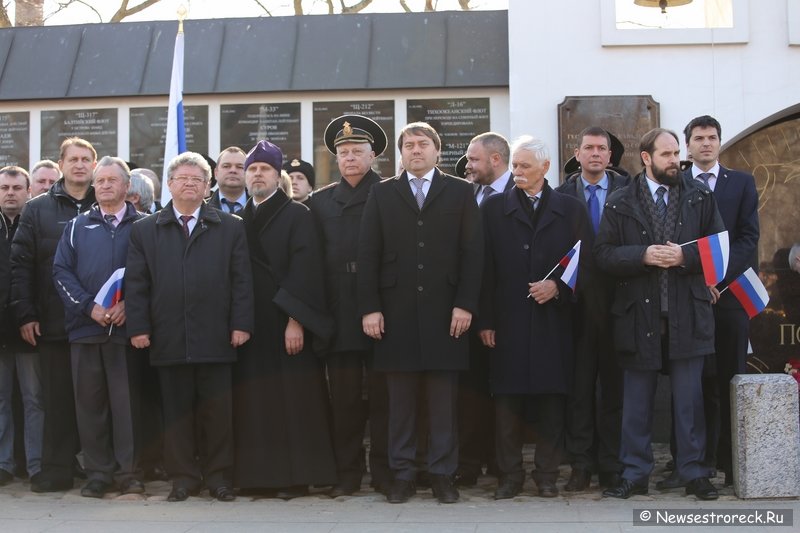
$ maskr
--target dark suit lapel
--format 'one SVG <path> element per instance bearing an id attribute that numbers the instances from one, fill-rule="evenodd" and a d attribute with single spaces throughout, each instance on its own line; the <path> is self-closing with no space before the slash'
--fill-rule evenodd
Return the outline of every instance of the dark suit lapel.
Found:
<path id="1" fill-rule="evenodd" d="M 728 170 L 720 165 L 719 177 L 717 176 L 715 187 L 713 192 L 717 203 L 721 203 L 725 196 L 729 182 L 728 174 Z"/>
<path id="2" fill-rule="evenodd" d="M 393 186 L 399 195 L 408 206 L 416 212 L 420 212 L 415 198 L 411 191 L 413 186 L 409 181 L 407 173 L 405 170 L 402 174 L 394 178 Z"/>
<path id="3" fill-rule="evenodd" d="M 440 173 L 438 169 L 435 169 L 431 182 L 431 184 L 425 199 L 422 209 L 424 211 L 433 202 L 440 192 L 444 189 L 445 185 L 445 180 Z"/>
<path id="4" fill-rule="evenodd" d="M 526 226 L 530 231 L 533 227 L 528 213 L 521 204 L 518 191 L 513 189 L 509 189 L 504 193 L 504 214 L 511 217 Z"/>

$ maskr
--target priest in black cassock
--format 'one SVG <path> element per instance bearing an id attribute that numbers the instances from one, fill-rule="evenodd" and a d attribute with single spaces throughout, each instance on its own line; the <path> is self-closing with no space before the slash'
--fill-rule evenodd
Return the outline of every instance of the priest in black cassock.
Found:
<path id="1" fill-rule="evenodd" d="M 249 343 L 240 352 L 234 371 L 235 487 L 252 491 L 274 491 L 277 497 L 287 499 L 307 495 L 309 485 L 334 485 L 337 481 L 336 466 L 330 435 L 324 379 L 320 362 L 311 346 L 316 342 L 324 343 L 333 334 L 333 321 L 326 309 L 320 244 L 312 216 L 305 206 L 291 200 L 278 186 L 283 155 L 279 147 L 263 139 L 248 153 L 245 163 L 245 179 L 251 197 L 239 215 L 244 218 L 253 271 L 255 302 L 255 332 Z"/>

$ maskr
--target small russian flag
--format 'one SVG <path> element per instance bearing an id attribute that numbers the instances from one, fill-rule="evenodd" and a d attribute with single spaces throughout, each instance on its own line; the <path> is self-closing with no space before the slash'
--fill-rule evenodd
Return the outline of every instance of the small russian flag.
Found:
<path id="1" fill-rule="evenodd" d="M 697 243 L 700 254 L 701 263 L 706 283 L 709 286 L 714 286 L 721 282 L 724 278 L 727 270 L 729 258 L 729 238 L 727 230 L 719 233 L 698 239 Z"/>
<path id="2" fill-rule="evenodd" d="M 577 278 L 577 274 L 580 255 L 581 240 L 578 240 L 574 247 L 568 251 L 566 255 L 558 262 L 560 266 L 564 267 L 564 271 L 561 276 L 560 279 L 574 291 L 576 286 Z"/>
<path id="3" fill-rule="evenodd" d="M 751 267 L 736 279 L 730 283 L 729 288 L 742 305 L 749 317 L 752 318 L 764 310 L 769 302 L 769 296 L 766 289 L 758 276 Z"/>
<path id="4" fill-rule="evenodd" d="M 114 271 L 98 292 L 94 300 L 94 302 L 108 309 L 112 307 L 117 303 L 123 299 L 123 285 L 125 269 L 124 267 Z"/>

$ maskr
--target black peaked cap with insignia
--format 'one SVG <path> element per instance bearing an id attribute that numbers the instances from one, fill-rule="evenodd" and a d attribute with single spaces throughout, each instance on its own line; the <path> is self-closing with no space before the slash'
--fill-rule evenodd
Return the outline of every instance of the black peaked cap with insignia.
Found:
<path id="1" fill-rule="evenodd" d="M 298 158 L 295 158 L 284 163 L 282 169 L 288 173 L 299 172 L 305 176 L 311 186 L 315 187 L 315 172 L 314 167 L 310 163 Z"/>
<path id="2" fill-rule="evenodd" d="M 370 143 L 376 156 L 380 156 L 385 150 L 387 146 L 387 137 L 383 129 L 373 120 L 360 115 L 343 115 L 331 121 L 326 128 L 324 135 L 325 145 L 332 154 L 336 155 L 336 146 L 345 142 L 362 143 Z"/>

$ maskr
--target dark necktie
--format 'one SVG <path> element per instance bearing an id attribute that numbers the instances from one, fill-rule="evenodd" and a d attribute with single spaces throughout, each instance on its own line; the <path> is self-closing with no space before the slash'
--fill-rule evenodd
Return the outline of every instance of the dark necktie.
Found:
<path id="1" fill-rule="evenodd" d="M 103 216 L 105 217 L 104 218 L 108 224 L 109 224 L 113 227 L 116 227 L 116 221 L 117 219 L 115 215 L 111 214 L 107 214 Z"/>
<path id="2" fill-rule="evenodd" d="M 415 198 L 419 208 L 421 210 L 425 200 L 425 195 L 423 191 L 423 185 L 425 181 L 423 178 L 413 178 L 411 179 L 416 189 Z"/>
<path id="3" fill-rule="evenodd" d="M 535 196 L 531 196 L 527 197 L 529 198 L 531 205 L 532 211 L 535 212 L 537 208 L 538 200 L 539 202 L 539 197 Z"/>
<path id="4" fill-rule="evenodd" d="M 586 187 L 589 192 L 589 197 L 587 201 L 591 222 L 594 229 L 594 233 L 596 234 L 599 228 L 600 216 L 600 212 L 599 201 L 595 192 L 601 187 L 598 185 L 588 185 Z"/>
<path id="5" fill-rule="evenodd" d="M 659 219 L 663 222 L 666 218 L 667 206 L 664 196 L 667 191 L 665 187 L 659 186 L 656 191 L 657 198 L 655 203 L 656 207 L 656 213 Z"/>
<path id="6" fill-rule="evenodd" d="M 190 221 L 194 218 L 192 215 L 181 215 L 180 218 L 182 225 L 183 232 L 186 238 L 188 239 L 190 235 L 189 227 L 188 225 Z"/>
<path id="7" fill-rule="evenodd" d="M 697 179 L 701 181 L 707 186 L 709 186 L 709 179 L 711 179 L 715 175 L 711 173 L 701 173 L 696 176 L 696 180 Z"/>
<path id="8" fill-rule="evenodd" d="M 231 202 L 225 198 L 221 198 L 221 204 L 227 206 L 227 212 L 233 214 L 238 213 L 241 209 L 241 204 L 237 201 Z"/>
<path id="9" fill-rule="evenodd" d="M 482 205 L 492 194 L 496 192 L 492 187 L 487 185 L 482 187 L 482 197 L 480 202 L 479 205 Z"/>

